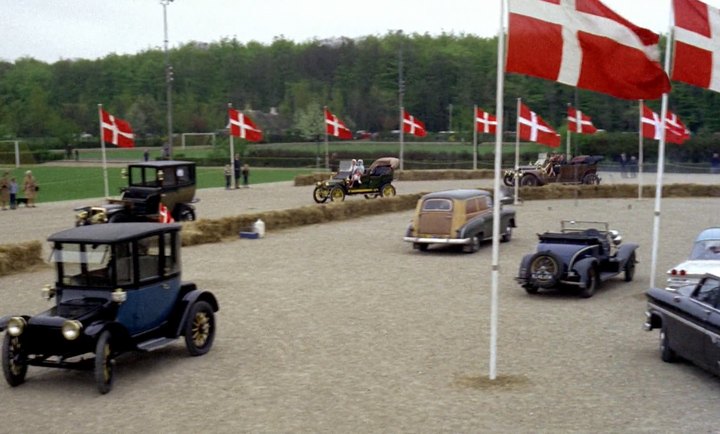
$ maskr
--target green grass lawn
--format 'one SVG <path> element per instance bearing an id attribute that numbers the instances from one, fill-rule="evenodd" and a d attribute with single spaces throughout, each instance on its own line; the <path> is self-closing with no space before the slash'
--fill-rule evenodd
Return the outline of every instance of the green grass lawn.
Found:
<path id="1" fill-rule="evenodd" d="M 25 197 L 22 193 L 22 181 L 25 171 L 31 169 L 40 187 L 37 198 L 38 202 L 49 202 L 100 197 L 104 197 L 104 180 L 102 167 L 66 167 L 37 165 L 19 168 L 5 167 L 0 167 L 1 172 L 9 171 L 18 183 L 20 192 L 19 197 Z M 295 175 L 313 172 L 313 170 L 284 168 L 273 169 L 263 168 L 251 169 L 249 180 L 251 184 L 294 180 Z M 198 188 L 224 187 L 225 183 L 223 169 L 219 167 L 197 167 L 197 178 Z M 110 196 L 118 196 L 120 187 L 127 185 L 127 181 L 121 177 L 121 167 L 109 167 L 108 172 L 108 179 Z"/>

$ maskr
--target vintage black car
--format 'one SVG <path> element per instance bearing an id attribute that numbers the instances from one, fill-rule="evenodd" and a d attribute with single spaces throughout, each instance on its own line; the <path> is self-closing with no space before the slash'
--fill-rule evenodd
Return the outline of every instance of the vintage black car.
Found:
<path id="1" fill-rule="evenodd" d="M 195 197 L 196 187 L 196 169 L 195 162 L 166 160 L 131 163 L 124 173 L 128 179 L 128 186 L 121 188 L 121 199 L 107 199 L 107 203 L 101 206 L 84 206 L 76 209 L 76 226 L 102 223 L 160 221 L 169 221 L 165 213 L 175 221 L 191 221 L 196 219 L 195 209 L 192 203 L 196 201 Z"/>
<path id="2" fill-rule="evenodd" d="M 24 383 L 28 366 L 85 369 L 94 369 L 95 380 L 100 393 L 107 393 L 112 388 L 114 359 L 122 353 L 129 351 L 150 351 L 166 346 L 182 336 L 190 354 L 194 356 L 205 354 L 211 349 L 216 331 L 215 314 L 218 309 L 218 302 L 212 293 L 197 288 L 195 284 L 181 281 L 180 240 L 180 225 L 157 223 L 117 223 L 119 224 L 82 226 L 55 233 L 49 237 L 52 247 L 51 261 L 56 264 L 56 282 L 42 290 L 48 300 L 55 298 L 55 305 L 38 315 L 13 315 L 0 318 L 0 331 L 5 331 L 2 350 L 2 368 L 6 380 L 12 387 Z"/>
<path id="3" fill-rule="evenodd" d="M 647 293 L 648 302 L 644 327 L 648 331 L 655 329 L 660 329 L 660 340 L 659 345 L 661 359 L 666 362 L 672 362 L 682 357 L 715 374 L 720 376 L 720 277 L 707 274 L 698 283 L 671 290 L 660 288 L 651 288 Z"/>
<path id="4" fill-rule="evenodd" d="M 394 176 L 394 170 L 399 166 L 399 159 L 392 157 L 384 157 L 376 160 L 362 173 L 358 180 L 354 181 L 351 171 L 350 161 L 341 161 L 338 172 L 329 180 L 317 182 L 312 195 L 316 203 L 323 203 L 329 199 L 333 201 L 343 201 L 347 195 L 363 194 L 367 198 L 395 196 L 396 191 L 392 183 Z"/>
<path id="5" fill-rule="evenodd" d="M 621 244 L 622 238 L 617 231 L 609 229 L 608 222 L 599 222 L 562 220 L 560 232 L 546 232 L 538 235 L 539 243 L 535 253 L 526 255 L 522 259 L 516 279 L 528 293 L 535 294 L 541 289 L 566 286 L 579 288 L 581 297 L 587 298 L 594 295 L 600 282 L 607 280 L 624 272 L 624 280 L 629 283 L 634 277 L 638 244 L 630 243 Z"/>
<path id="6" fill-rule="evenodd" d="M 465 252 L 470 253 L 476 252 L 484 240 L 492 239 L 494 215 L 494 207 L 492 194 L 488 191 L 475 189 L 459 189 L 436 192 L 425 195 L 419 199 L 413 220 L 406 230 L 404 241 L 412 243 L 414 248 L 423 251 L 427 250 L 430 245 L 452 245 L 461 246 Z M 511 241 L 513 227 L 516 227 L 516 214 L 513 209 L 503 208 L 500 211 L 500 226 L 501 242 Z M 502 201 L 494 206 L 502 206 Z"/>

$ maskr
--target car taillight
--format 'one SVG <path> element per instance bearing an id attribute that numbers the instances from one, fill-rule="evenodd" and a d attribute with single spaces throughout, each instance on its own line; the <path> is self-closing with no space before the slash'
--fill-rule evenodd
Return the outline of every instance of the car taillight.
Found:
<path id="1" fill-rule="evenodd" d="M 678 274 L 678 271 L 676 269 L 672 269 L 670 273 L 670 274 L 674 276 Z"/>
<path id="2" fill-rule="evenodd" d="M 686 270 L 682 269 L 684 270 L 680 270 L 679 274 L 682 276 L 685 276 L 686 274 Z"/>

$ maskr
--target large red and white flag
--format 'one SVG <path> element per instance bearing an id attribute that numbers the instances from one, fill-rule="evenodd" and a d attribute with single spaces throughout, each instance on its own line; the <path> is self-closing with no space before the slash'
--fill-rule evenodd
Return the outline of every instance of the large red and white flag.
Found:
<path id="1" fill-rule="evenodd" d="M 576 109 L 572 106 L 568 106 L 568 131 L 579 134 L 593 134 L 597 132 L 597 128 L 593 124 L 591 118 L 581 111 Z"/>
<path id="2" fill-rule="evenodd" d="M 117 118 L 100 108 L 100 112 L 102 131 L 103 141 L 106 143 L 110 143 L 119 147 L 134 147 L 134 136 L 133 131 L 129 123 L 123 119 Z"/>
<path id="3" fill-rule="evenodd" d="M 659 62 L 658 35 L 646 29 L 636 26 L 611 10 L 599 0 L 508 0 L 509 10 L 508 49 L 506 71 L 520 73 L 550 80 L 627 99 L 657 99 L 671 88 L 669 80 Z"/>
<path id="4" fill-rule="evenodd" d="M 660 115 L 643 104 L 642 107 L 642 124 L 641 133 L 643 137 L 657 140 L 661 139 L 663 128 Z M 670 143 L 677 144 L 681 144 L 690 138 L 689 131 L 679 118 L 673 113 L 668 111 L 666 118 L 666 135 L 665 140 Z"/>
<path id="5" fill-rule="evenodd" d="M 715 91 L 720 92 L 720 11 L 698 0 L 673 0 L 674 18 L 675 23 L 674 36 L 674 54 L 672 72 L 672 79 Z"/>
<path id="6" fill-rule="evenodd" d="M 402 129 L 403 127 L 403 132 L 411 134 L 418 137 L 425 137 L 427 133 L 423 122 L 411 115 L 403 109 L 403 122 Z"/>
<path id="7" fill-rule="evenodd" d="M 230 127 L 230 134 L 235 137 L 239 137 L 252 142 L 257 142 L 261 141 L 263 137 L 262 130 L 258 128 L 250 118 L 241 112 L 232 108 L 228 108 L 228 112 Z"/>
<path id="8" fill-rule="evenodd" d="M 496 132 L 497 126 L 497 121 L 496 116 L 484 111 L 480 108 L 476 108 L 475 119 L 476 130 L 480 133 L 493 134 Z"/>
<path id="9" fill-rule="evenodd" d="M 560 135 L 539 116 L 525 105 L 521 103 L 520 113 L 518 113 L 519 139 L 523 140 L 527 140 L 552 147 L 560 147 Z"/>
<path id="10" fill-rule="evenodd" d="M 335 115 L 330 112 L 329 110 L 325 109 L 324 111 L 326 130 L 326 134 L 343 139 L 352 139 L 353 136 L 351 130 L 347 128 L 343 122 Z"/>

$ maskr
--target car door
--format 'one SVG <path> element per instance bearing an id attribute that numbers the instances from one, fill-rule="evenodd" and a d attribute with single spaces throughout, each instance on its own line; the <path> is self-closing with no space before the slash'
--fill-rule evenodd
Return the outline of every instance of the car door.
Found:
<path id="1" fill-rule="evenodd" d="M 706 324 L 705 355 L 706 363 L 709 369 L 720 375 L 720 287 L 716 287 L 712 299 L 712 306 Z"/>
<path id="2" fill-rule="evenodd" d="M 687 298 L 681 297 L 676 304 L 678 318 L 674 321 L 675 325 L 666 330 L 671 342 L 671 346 L 677 350 L 681 356 L 688 358 L 701 365 L 706 365 L 705 350 L 707 337 L 706 326 L 710 316 L 713 302 L 712 297 L 720 284 L 717 279 L 705 279 L 699 283 L 694 291 Z"/>

